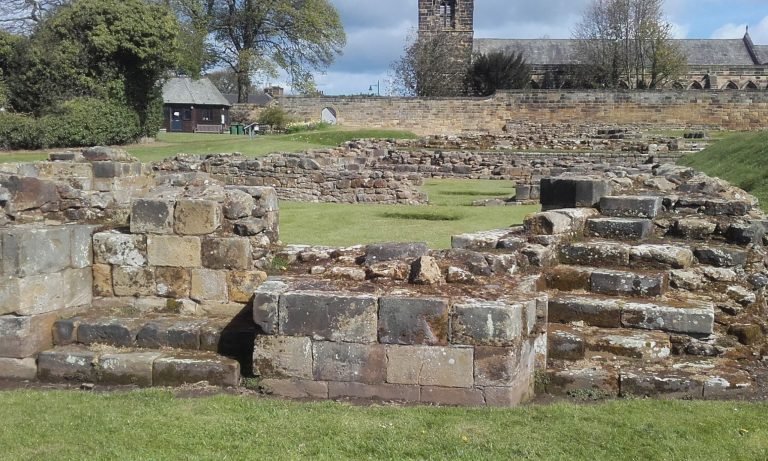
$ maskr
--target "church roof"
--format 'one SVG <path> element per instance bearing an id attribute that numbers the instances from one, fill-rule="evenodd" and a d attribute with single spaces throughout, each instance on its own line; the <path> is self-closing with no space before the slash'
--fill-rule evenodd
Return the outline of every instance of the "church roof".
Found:
<path id="1" fill-rule="evenodd" d="M 684 39 L 682 40 L 673 40 L 681 49 L 688 60 L 688 65 L 701 66 L 711 65 L 736 66 L 749 66 L 768 63 L 768 45 L 755 45 L 753 48 L 760 63 L 755 63 L 744 39 Z M 529 65 L 559 65 L 578 64 L 577 40 L 571 39 L 474 39 L 474 51 L 481 53 L 503 50 L 509 52 L 522 53 Z"/>

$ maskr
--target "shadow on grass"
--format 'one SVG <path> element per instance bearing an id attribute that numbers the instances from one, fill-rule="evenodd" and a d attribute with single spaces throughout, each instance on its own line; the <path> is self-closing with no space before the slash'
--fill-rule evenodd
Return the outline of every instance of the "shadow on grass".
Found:
<path id="1" fill-rule="evenodd" d="M 458 221 L 466 217 L 460 213 L 447 211 L 403 211 L 401 212 L 386 212 L 381 214 L 381 217 L 393 219 L 413 220 L 434 221 Z"/>

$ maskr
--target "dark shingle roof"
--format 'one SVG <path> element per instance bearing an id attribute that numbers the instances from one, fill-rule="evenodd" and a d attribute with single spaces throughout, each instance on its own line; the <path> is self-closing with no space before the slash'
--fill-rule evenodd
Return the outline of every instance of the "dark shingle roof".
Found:
<path id="1" fill-rule="evenodd" d="M 169 104 L 207 105 L 231 107 L 231 104 L 207 78 L 202 78 L 198 80 L 194 80 L 188 77 L 175 77 L 168 80 L 163 87 L 163 97 L 164 103 Z"/>
<path id="2" fill-rule="evenodd" d="M 557 65 L 578 64 L 577 41 L 572 39 L 474 39 L 474 50 L 481 53 L 500 50 L 521 52 L 528 63 L 532 65 Z M 722 40 L 708 39 L 673 40 L 679 47 L 688 60 L 688 65 L 728 65 L 751 66 L 755 64 L 743 40 L 739 39 L 726 39 Z M 764 63 L 768 55 L 768 46 L 759 46 L 754 46 Z"/>
<path id="3" fill-rule="evenodd" d="M 758 57 L 763 64 L 768 64 L 768 45 L 755 45 L 755 50 L 758 55 Z"/>
<path id="4" fill-rule="evenodd" d="M 255 105 L 260 106 L 266 106 L 273 100 L 272 96 L 271 96 L 261 91 L 254 94 L 249 95 L 248 99 L 246 103 Z M 233 93 L 226 93 L 222 95 L 233 105 L 236 104 L 238 99 L 238 95 Z"/>

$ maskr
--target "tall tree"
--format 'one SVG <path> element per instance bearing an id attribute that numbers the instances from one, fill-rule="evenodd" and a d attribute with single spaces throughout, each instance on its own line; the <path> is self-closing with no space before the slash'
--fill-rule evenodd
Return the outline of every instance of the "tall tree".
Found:
<path id="1" fill-rule="evenodd" d="M 464 94 L 464 80 L 467 72 L 466 65 L 457 61 L 457 50 L 461 49 L 461 37 L 456 34 L 439 30 L 433 32 L 422 34 L 411 33 L 406 43 L 402 56 L 391 65 L 394 88 L 398 93 L 409 96 L 434 97 L 446 97 Z"/>
<path id="2" fill-rule="evenodd" d="M 665 18 L 663 12 L 664 0 L 593 0 L 584 13 L 581 21 L 575 29 L 574 36 L 578 41 L 578 51 L 582 65 L 588 74 L 587 79 L 597 86 L 616 88 L 624 86 L 628 88 L 656 88 L 676 78 L 685 72 L 686 60 L 684 55 L 672 41 L 672 25 Z"/>
<path id="3" fill-rule="evenodd" d="M 474 57 L 468 72 L 467 79 L 469 94 L 477 96 L 488 96 L 493 94 L 498 90 L 526 88 L 530 80 L 531 73 L 530 68 L 523 59 L 522 53 L 517 54 L 500 51 L 484 54 L 479 54 Z"/>
<path id="4" fill-rule="evenodd" d="M 338 13 L 329 0 L 168 0 L 183 21 L 206 25 L 209 43 L 216 61 L 229 67 L 237 76 L 238 101 L 247 101 L 254 75 L 260 72 L 275 76 L 278 69 L 285 70 L 291 79 L 292 86 L 300 92 L 314 87 L 312 73 L 326 69 L 341 52 L 346 42 L 346 36 Z"/>
<path id="5" fill-rule="evenodd" d="M 42 21 L 53 14 L 56 9 L 70 3 L 70 0 L 3 0 L 0 3 L 0 27 L 6 30 L 14 33 L 25 34 L 31 33 Z"/>

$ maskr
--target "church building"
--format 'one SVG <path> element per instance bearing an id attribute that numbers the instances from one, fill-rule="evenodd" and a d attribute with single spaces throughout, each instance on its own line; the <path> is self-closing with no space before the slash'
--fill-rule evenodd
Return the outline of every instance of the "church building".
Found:
<path id="1" fill-rule="evenodd" d="M 563 88 L 567 80 L 561 77 L 579 63 L 577 49 L 578 41 L 574 39 L 526 39 L 474 38 L 474 0 L 419 0 L 419 34 L 424 35 L 436 30 L 457 35 L 460 43 L 453 59 L 469 64 L 473 53 L 486 53 L 497 51 L 521 53 L 532 70 L 532 79 L 529 85 L 533 88 Z M 768 45 L 755 45 L 747 31 L 742 38 L 730 39 L 682 39 L 673 41 L 686 57 L 688 65 L 686 75 L 668 86 L 679 90 L 692 89 L 768 90 Z"/>

